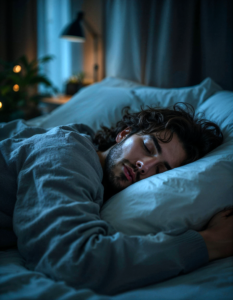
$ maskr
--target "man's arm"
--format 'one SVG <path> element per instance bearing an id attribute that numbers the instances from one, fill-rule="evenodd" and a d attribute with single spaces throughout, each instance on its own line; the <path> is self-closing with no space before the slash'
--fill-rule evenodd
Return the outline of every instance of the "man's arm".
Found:
<path id="1" fill-rule="evenodd" d="M 198 233 L 203 237 L 207 248 L 210 261 L 213 260 L 231 256 L 233 255 L 233 209 L 229 209 L 221 212 L 215 215 L 210 221 L 207 225 L 206 229 Z"/>

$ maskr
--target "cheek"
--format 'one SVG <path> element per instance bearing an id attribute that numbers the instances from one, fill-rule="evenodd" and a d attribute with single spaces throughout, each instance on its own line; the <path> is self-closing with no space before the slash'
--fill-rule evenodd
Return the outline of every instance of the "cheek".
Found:
<path id="1" fill-rule="evenodd" d="M 174 158 L 175 158 L 173 162 L 174 167 L 178 167 L 182 165 L 182 164 L 185 160 L 186 159 L 186 155 L 181 153 L 182 152 L 176 152 L 178 153 L 174 154 Z"/>
<path id="2" fill-rule="evenodd" d="M 138 153 L 139 149 L 137 143 L 132 139 L 130 138 L 126 140 L 125 141 L 122 148 L 122 154 L 124 157 L 125 158 L 131 159 L 135 158 L 136 154 Z"/>

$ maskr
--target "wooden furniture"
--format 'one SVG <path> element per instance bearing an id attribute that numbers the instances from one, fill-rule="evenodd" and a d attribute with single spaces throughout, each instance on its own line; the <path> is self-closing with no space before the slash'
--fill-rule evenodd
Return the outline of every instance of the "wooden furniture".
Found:
<path id="1" fill-rule="evenodd" d="M 60 105 L 64 104 L 70 100 L 72 96 L 68 95 L 61 95 L 63 94 L 53 97 L 46 97 L 41 100 L 42 103 L 51 104 L 53 104 L 57 106 Z"/>
<path id="2" fill-rule="evenodd" d="M 72 96 L 66 95 L 61 95 L 63 94 L 52 97 L 45 97 L 41 99 L 39 105 L 38 103 L 38 107 L 42 115 L 48 114 L 49 113 L 59 106 L 64 104 L 70 100 Z"/>

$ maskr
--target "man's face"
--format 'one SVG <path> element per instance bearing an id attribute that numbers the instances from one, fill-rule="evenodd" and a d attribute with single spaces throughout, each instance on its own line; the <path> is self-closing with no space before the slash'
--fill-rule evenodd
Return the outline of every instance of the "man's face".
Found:
<path id="1" fill-rule="evenodd" d="M 120 133 L 119 133 L 116 139 L 116 144 L 110 148 L 105 161 L 104 176 L 104 183 L 105 189 L 107 188 L 109 194 L 112 195 L 124 189 L 134 183 L 156 174 L 162 173 L 171 169 L 181 166 L 186 158 L 186 154 L 176 134 L 173 134 L 172 140 L 168 143 L 163 143 L 158 140 L 156 133 L 146 134 L 147 135 L 134 134 L 127 138 L 126 138 L 131 129 L 127 128 Z M 160 134 L 163 137 L 164 132 Z"/>

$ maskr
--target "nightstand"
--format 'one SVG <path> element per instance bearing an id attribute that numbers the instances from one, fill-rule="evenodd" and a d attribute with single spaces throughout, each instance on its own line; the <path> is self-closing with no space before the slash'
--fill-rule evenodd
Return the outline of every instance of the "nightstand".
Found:
<path id="1" fill-rule="evenodd" d="M 59 106 L 59 105 L 64 104 L 70 100 L 72 96 L 68 95 L 61 95 L 63 94 L 59 95 L 55 97 L 46 97 L 41 100 L 41 102 L 45 103 L 52 104 Z"/>
<path id="2" fill-rule="evenodd" d="M 52 97 L 45 97 L 41 99 L 39 104 L 38 107 L 40 110 L 42 114 L 42 115 L 50 113 L 53 110 L 59 106 L 63 104 L 64 104 L 70 100 L 72 96 L 68 95 L 61 95 L 63 94 Z"/>

